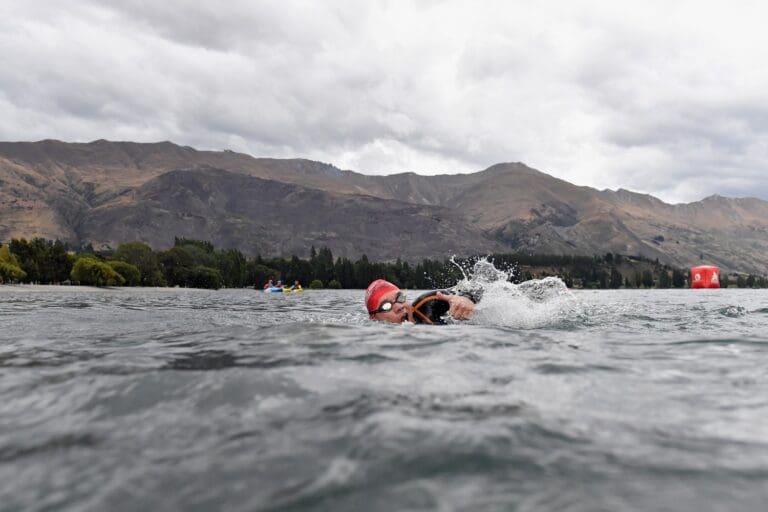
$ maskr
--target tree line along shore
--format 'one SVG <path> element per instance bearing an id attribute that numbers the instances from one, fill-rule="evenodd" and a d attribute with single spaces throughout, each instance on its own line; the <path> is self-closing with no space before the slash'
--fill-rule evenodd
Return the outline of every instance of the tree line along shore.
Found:
<path id="1" fill-rule="evenodd" d="M 455 258 L 451 261 L 425 259 L 415 265 L 398 259 L 394 262 L 371 262 L 365 254 L 355 261 L 341 257 L 334 258 L 329 247 L 311 248 L 308 260 L 297 257 L 248 258 L 236 249 L 216 249 L 211 242 L 177 237 L 172 248 L 156 251 L 141 241 L 126 242 L 113 250 L 95 251 L 89 246 L 74 252 L 62 241 L 39 238 L 28 240 L 21 238 L 0 245 L 0 283 L 71 284 L 97 286 L 132 286 L 205 288 L 209 289 L 259 287 L 270 279 L 291 283 L 298 279 L 307 288 L 364 289 L 373 279 L 382 278 L 408 289 L 431 289 L 451 286 L 463 277 L 461 268 L 468 269 L 478 257 L 487 257 L 497 268 L 510 271 L 510 281 L 517 282 L 551 276 L 560 277 L 569 288 L 617 289 L 622 288 L 682 288 L 688 286 L 687 271 L 644 258 L 609 253 L 595 256 L 502 254 L 484 255 L 473 258 Z M 763 276 L 740 274 L 721 274 L 721 287 L 768 288 L 768 280 Z"/>

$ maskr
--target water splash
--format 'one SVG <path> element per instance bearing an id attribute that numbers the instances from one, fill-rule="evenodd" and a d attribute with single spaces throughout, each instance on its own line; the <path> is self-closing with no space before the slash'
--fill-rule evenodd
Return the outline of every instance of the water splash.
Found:
<path id="1" fill-rule="evenodd" d="M 448 261 L 460 271 L 463 277 L 462 282 L 467 282 L 474 281 L 481 284 L 502 280 L 515 281 L 519 276 L 519 268 L 515 265 L 508 266 L 507 268 L 498 268 L 493 260 L 488 257 L 475 258 L 466 260 L 458 261 L 454 255 Z"/>
<path id="2" fill-rule="evenodd" d="M 483 295 L 473 318 L 473 323 L 485 325 L 529 329 L 549 327 L 560 328 L 582 322 L 584 315 L 584 307 L 568 289 L 563 281 L 556 277 L 531 280 L 518 284 L 510 282 L 515 276 L 516 269 L 512 268 L 505 270 L 496 268 L 488 258 L 477 260 L 468 273 L 462 268 L 463 278 L 456 286 L 457 291 L 467 292 L 474 295 Z"/>
<path id="3" fill-rule="evenodd" d="M 738 305 L 731 305 L 720 309 L 718 312 L 723 316 L 731 318 L 735 318 L 742 317 L 747 315 L 747 311 L 745 307 Z"/>

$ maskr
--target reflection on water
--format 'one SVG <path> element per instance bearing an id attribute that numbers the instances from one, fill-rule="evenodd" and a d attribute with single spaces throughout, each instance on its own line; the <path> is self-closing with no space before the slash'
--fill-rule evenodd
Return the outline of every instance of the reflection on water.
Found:
<path id="1" fill-rule="evenodd" d="M 232 353 L 219 350 L 201 350 L 194 353 L 175 356 L 169 360 L 165 368 L 176 370 L 215 370 L 237 366 L 237 359 Z"/>
<path id="2" fill-rule="evenodd" d="M 516 287 L 485 272 L 484 298 L 472 323 L 438 327 L 370 323 L 362 308 L 363 291 L 308 291 L 302 294 L 263 294 L 252 290 L 108 289 L 0 286 L 0 510 L 121 510 L 150 509 L 311 510 L 762 510 L 768 498 L 768 387 L 764 363 L 768 354 L 768 303 L 759 290 L 569 291 L 553 280 Z"/>

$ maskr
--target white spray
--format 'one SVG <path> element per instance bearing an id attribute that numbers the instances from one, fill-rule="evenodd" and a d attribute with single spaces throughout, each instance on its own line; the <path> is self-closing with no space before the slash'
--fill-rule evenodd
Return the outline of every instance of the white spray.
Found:
<path id="1" fill-rule="evenodd" d="M 471 322 L 484 325 L 529 329 L 549 327 L 562 327 L 570 321 L 575 321 L 584 314 L 584 308 L 561 279 L 554 277 L 526 281 L 518 285 L 508 282 L 514 274 L 514 270 L 499 270 L 486 258 L 477 261 L 468 273 L 451 258 L 451 262 L 460 268 L 464 277 L 456 286 L 457 291 L 466 291 L 472 293 L 482 292 L 482 299 L 478 305 Z"/>

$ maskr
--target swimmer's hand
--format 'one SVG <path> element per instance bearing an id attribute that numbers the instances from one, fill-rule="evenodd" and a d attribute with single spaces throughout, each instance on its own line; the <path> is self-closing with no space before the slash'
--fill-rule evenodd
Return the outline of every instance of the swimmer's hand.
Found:
<path id="1" fill-rule="evenodd" d="M 470 318 L 474 312 L 475 308 L 475 304 L 468 298 L 463 296 L 450 294 L 445 294 L 441 292 L 437 292 L 437 296 L 439 299 L 447 301 L 449 304 L 449 313 L 452 318 L 456 320 L 466 320 Z"/>

